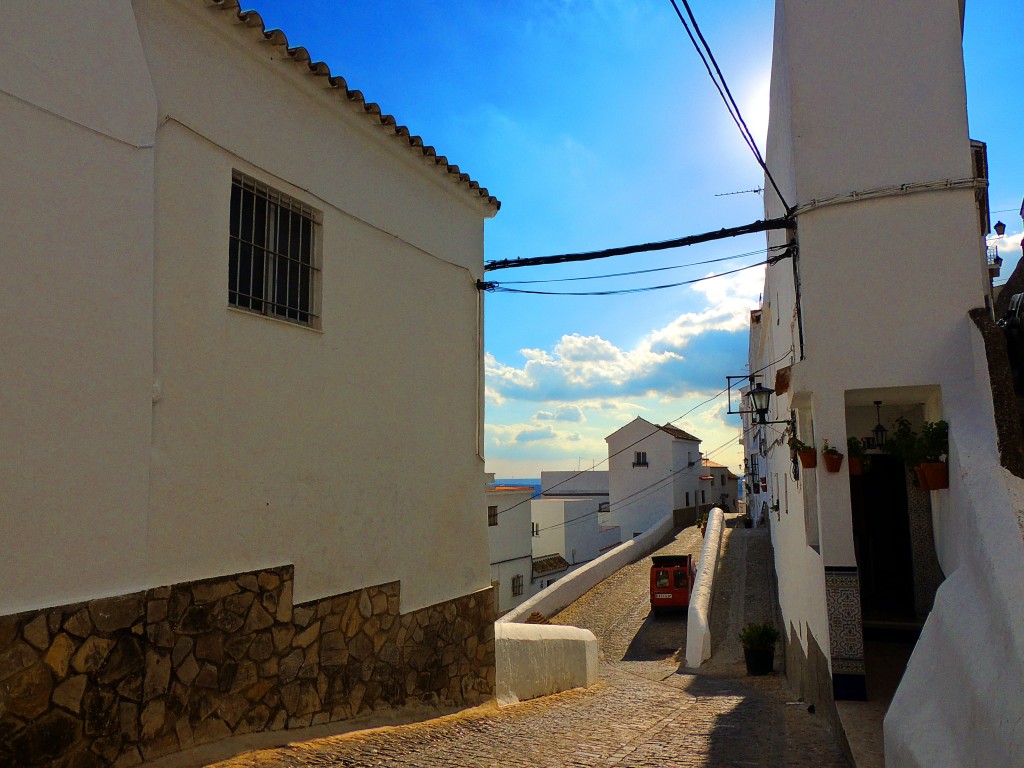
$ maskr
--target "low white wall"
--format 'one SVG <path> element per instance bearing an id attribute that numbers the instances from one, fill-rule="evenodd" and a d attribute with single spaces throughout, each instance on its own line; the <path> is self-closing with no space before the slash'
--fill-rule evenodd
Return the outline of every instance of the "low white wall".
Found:
<path id="1" fill-rule="evenodd" d="M 622 544 L 559 580 L 501 618 L 500 622 L 524 622 L 534 611 L 547 617 L 553 615 L 580 597 L 591 588 L 621 568 L 647 554 L 673 529 L 673 516 L 669 514 L 644 533 Z"/>
<path id="2" fill-rule="evenodd" d="M 695 668 L 711 657 L 710 611 L 714 585 L 714 579 L 724 524 L 724 514 L 718 507 L 711 509 L 705 534 L 703 546 L 688 610 L 686 657 L 687 667 Z"/>
<path id="3" fill-rule="evenodd" d="M 554 625 L 534 625 L 498 622 L 495 627 L 496 679 L 496 699 L 501 706 L 574 688 L 592 685 L 597 681 L 598 644 L 591 631 L 575 627 Z"/>
<path id="4" fill-rule="evenodd" d="M 535 612 L 550 616 L 567 606 L 605 578 L 651 551 L 673 528 L 673 516 L 668 515 L 642 535 L 626 542 L 561 579 L 497 620 L 495 625 L 496 697 L 500 706 L 579 687 L 585 687 L 596 683 L 598 650 L 596 638 L 590 631 L 574 627 L 520 623 Z"/>

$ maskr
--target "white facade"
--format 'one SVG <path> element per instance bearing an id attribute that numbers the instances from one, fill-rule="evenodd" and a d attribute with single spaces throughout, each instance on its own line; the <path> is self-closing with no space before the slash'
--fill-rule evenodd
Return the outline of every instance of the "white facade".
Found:
<path id="1" fill-rule="evenodd" d="M 496 203 L 316 74 L 305 61 L 220 7 L 190 0 L 78 0 L 6 5 L 1 15 L 11 38 L 0 53 L 0 132 L 5 155 L 0 191 L 8 202 L 3 234 L 0 327 L 7 361 L 0 369 L 0 484 L 4 489 L 0 615 L 284 563 L 294 563 L 296 602 L 400 579 L 403 612 L 487 587 L 486 527 L 481 517 L 482 303 L 474 282 L 482 276 L 483 220 L 495 213 Z M 271 319 L 228 306 L 229 202 L 233 172 L 240 172 L 318 211 L 321 321 L 317 330 Z"/>
<path id="2" fill-rule="evenodd" d="M 726 466 L 704 458 L 701 480 L 702 498 L 706 498 L 706 503 L 721 507 L 724 510 L 735 512 L 737 508 L 739 478 Z"/>
<path id="3" fill-rule="evenodd" d="M 887 504 L 905 496 L 911 550 L 898 553 L 912 564 L 912 577 L 880 586 L 913 590 L 913 611 L 894 622 L 910 630 L 924 620 L 923 631 L 885 720 L 886 765 L 1011 765 L 1024 759 L 1024 739 L 1015 725 L 1024 715 L 1020 691 L 1024 682 L 1024 545 L 1015 515 L 1022 482 L 998 467 L 992 394 L 983 345 L 967 311 L 985 305 L 987 282 L 980 212 L 968 130 L 961 42 L 961 5 L 955 0 L 920 0 L 867 7 L 802 0 L 777 0 L 767 163 L 789 204 L 797 209 L 795 231 L 772 233 L 768 245 L 782 245 L 795 236 L 800 256 L 768 268 L 762 307 L 752 315 L 750 370 L 773 388 L 778 370 L 789 367 L 788 389 L 774 398 L 771 420 L 784 420 L 795 410 L 799 438 L 819 449 L 818 469 L 795 469 L 782 424 L 756 428 L 746 436 L 748 459 L 767 480 L 767 492 L 752 495 L 752 511 L 778 503 L 770 518 L 791 675 L 812 675 L 817 662 L 829 668 L 826 686 L 837 700 L 871 697 L 870 632 L 892 607 L 871 604 L 873 557 L 898 540 L 893 521 L 872 522 L 859 495 L 874 479 L 849 476 L 849 461 L 835 474 L 821 468 L 820 449 L 825 439 L 845 452 L 846 436 L 866 436 L 876 421 L 874 401 L 881 400 L 884 426 L 903 416 L 919 428 L 923 420 L 947 420 L 950 428 L 950 490 L 918 493 L 902 477 L 882 497 Z M 767 217 L 785 214 L 776 196 L 768 195 Z M 933 561 L 940 587 L 924 584 Z M 804 691 L 815 694 L 815 682 L 803 677 Z"/>
<path id="4" fill-rule="evenodd" d="M 564 471 L 541 471 L 541 492 L 546 495 L 570 496 L 583 495 L 594 497 L 607 496 L 609 492 L 609 473 L 605 470 L 591 470 L 582 472 Z"/>
<path id="5" fill-rule="evenodd" d="M 701 467 L 700 440 L 675 427 L 657 425 L 639 417 L 608 436 L 610 510 L 607 524 L 620 526 L 624 540 L 638 535 L 675 510 L 699 505 Z"/>
<path id="6" fill-rule="evenodd" d="M 496 615 L 500 615 L 522 603 L 533 594 L 531 589 L 533 554 L 532 546 L 531 501 L 534 489 L 508 486 L 486 487 L 485 494 L 485 503 L 487 507 L 488 537 L 492 585 L 497 585 Z"/>

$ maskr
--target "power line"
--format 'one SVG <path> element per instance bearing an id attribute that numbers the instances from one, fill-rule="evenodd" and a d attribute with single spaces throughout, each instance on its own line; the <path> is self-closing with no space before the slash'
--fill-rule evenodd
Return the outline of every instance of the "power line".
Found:
<path id="1" fill-rule="evenodd" d="M 478 283 L 478 288 L 491 292 L 557 296 L 605 296 L 630 294 L 647 292 L 689 285 L 737 273 L 760 266 L 771 265 L 791 255 L 793 251 L 789 250 L 784 254 L 738 268 L 698 278 L 666 284 L 623 289 L 614 289 L 602 291 L 548 291 L 529 289 L 506 288 L 503 283 L 496 282 Z"/>
<path id="2" fill-rule="evenodd" d="M 552 283 L 591 280 L 629 276 L 681 269 L 689 267 L 705 265 L 744 258 L 767 253 L 773 250 L 785 249 L 788 245 L 784 244 L 734 255 L 670 266 L 599 275 L 589 276 L 520 281 L 501 281 L 500 285 L 518 285 Z"/>
<path id="3" fill-rule="evenodd" d="M 595 467 L 610 461 L 610 459 L 627 451 L 662 430 L 662 426 L 657 426 L 655 430 L 601 460 Z M 683 414 L 668 422 L 666 426 L 679 421 L 692 413 L 696 410 L 712 402 L 728 391 L 728 387 L 701 402 L 693 406 Z M 782 356 L 759 369 L 750 373 L 749 376 L 754 376 L 777 364 L 793 354 L 793 348 L 791 347 Z M 548 490 L 553 490 L 567 483 L 588 472 L 597 471 L 593 468 L 579 471 L 551 486 Z M 499 515 L 513 510 L 526 503 L 543 496 L 543 492 L 525 499 L 498 513 Z"/>
<path id="4" fill-rule="evenodd" d="M 657 492 L 667 482 L 673 479 L 678 475 L 698 469 L 704 470 L 703 459 L 710 460 L 711 457 L 720 453 L 736 441 L 736 437 L 732 437 L 724 443 L 706 454 L 699 463 L 675 470 L 650 484 L 639 489 L 623 498 L 623 502 L 614 508 L 606 511 L 619 511 Z M 539 528 L 538 531 L 554 530 L 588 518 L 600 514 L 602 510 L 598 509 L 587 512 L 569 520 Z M 740 440 L 747 435 L 756 425 L 752 425 L 741 431 Z"/>
<path id="5" fill-rule="evenodd" d="M 711 49 L 701 31 L 698 23 L 687 0 L 681 0 L 685 8 L 693 27 L 691 31 L 675 0 L 670 0 L 675 11 L 720 95 L 730 115 L 755 158 L 773 187 L 788 214 L 792 210 L 770 172 L 747 124 L 743 117 Z M 694 31 L 700 40 L 700 46 L 694 36 Z"/>
<path id="6" fill-rule="evenodd" d="M 664 241 L 605 249 L 597 251 L 570 253 L 551 256 L 496 260 L 484 263 L 484 271 L 562 263 L 585 261 L 635 253 L 669 249 L 765 231 L 788 228 L 792 223 L 790 218 L 786 216 L 718 230 Z"/>

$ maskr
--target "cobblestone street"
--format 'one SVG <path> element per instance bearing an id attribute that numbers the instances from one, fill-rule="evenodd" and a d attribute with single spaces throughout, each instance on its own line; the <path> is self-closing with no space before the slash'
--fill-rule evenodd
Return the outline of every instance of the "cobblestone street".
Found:
<path id="1" fill-rule="evenodd" d="M 371 766 L 473 767 L 496 766 L 619 766 L 658 767 L 777 766 L 791 768 L 847 768 L 824 724 L 795 699 L 781 676 L 747 678 L 736 634 L 745 622 L 771 619 L 776 612 L 771 581 L 771 548 L 767 530 L 726 529 L 712 613 L 715 654 L 699 676 L 684 669 L 686 614 L 655 619 L 649 615 L 648 588 L 649 557 L 613 574 L 551 621 L 591 629 L 601 648 L 601 682 L 589 689 L 572 691 L 500 709 L 491 705 L 420 723 L 351 733 L 250 753 L 216 764 L 218 768 L 257 768 Z M 662 554 L 698 553 L 703 540 L 695 527 L 680 531 L 658 551 Z"/>

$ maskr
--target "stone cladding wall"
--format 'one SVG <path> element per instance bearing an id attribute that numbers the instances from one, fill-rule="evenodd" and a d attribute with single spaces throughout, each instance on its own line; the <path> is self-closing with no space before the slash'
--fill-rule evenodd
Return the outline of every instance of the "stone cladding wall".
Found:
<path id="1" fill-rule="evenodd" d="M 445 706 L 471 706 L 492 698 L 495 675 L 492 589 L 487 589 L 403 615 L 399 613 L 400 583 L 393 582 L 293 606 L 293 567 L 288 566 L 150 589 L 143 592 L 0 617 L 0 768 L 39 766 L 58 768 L 123 767 L 238 734 L 303 727 L 351 718 L 375 710 L 422 702 Z"/>

